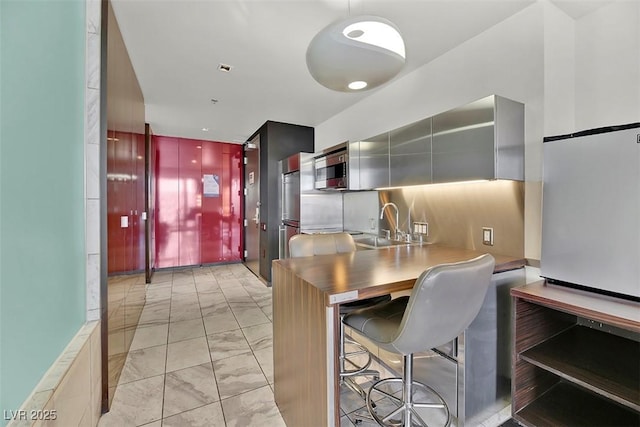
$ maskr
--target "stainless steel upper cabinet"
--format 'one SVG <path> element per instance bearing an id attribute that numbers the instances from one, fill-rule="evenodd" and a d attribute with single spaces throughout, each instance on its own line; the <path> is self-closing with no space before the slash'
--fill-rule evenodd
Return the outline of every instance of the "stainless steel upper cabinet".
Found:
<path id="1" fill-rule="evenodd" d="M 433 182 L 450 182 L 483 179 L 501 179 L 524 180 L 524 104 L 493 95 L 433 117 L 432 153 Z"/>
<path id="2" fill-rule="evenodd" d="M 359 187 L 356 189 L 370 189 L 382 187 L 389 187 L 389 133 L 387 132 L 374 137 L 359 141 Z"/>
<path id="3" fill-rule="evenodd" d="M 410 185 L 428 184 L 432 182 L 432 157 L 431 153 L 432 133 L 432 118 L 427 118 L 395 130 L 391 131 L 389 135 L 390 169 L 390 187 Z"/>

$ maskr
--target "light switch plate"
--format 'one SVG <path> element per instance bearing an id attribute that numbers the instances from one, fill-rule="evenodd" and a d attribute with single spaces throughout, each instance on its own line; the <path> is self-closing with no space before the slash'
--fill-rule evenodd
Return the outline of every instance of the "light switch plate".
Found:
<path id="1" fill-rule="evenodd" d="M 493 228 L 485 227 L 482 228 L 483 238 L 483 244 L 486 245 L 493 246 L 494 242 L 493 237 Z"/>

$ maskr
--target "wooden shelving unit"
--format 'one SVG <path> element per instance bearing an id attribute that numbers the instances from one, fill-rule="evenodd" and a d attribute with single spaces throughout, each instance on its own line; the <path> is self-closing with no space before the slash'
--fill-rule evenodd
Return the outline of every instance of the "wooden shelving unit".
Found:
<path id="1" fill-rule="evenodd" d="M 640 426 L 640 304 L 563 287 L 558 287 L 540 282 L 511 290 L 515 313 L 512 394 L 512 410 L 514 419 L 527 426 Z"/>

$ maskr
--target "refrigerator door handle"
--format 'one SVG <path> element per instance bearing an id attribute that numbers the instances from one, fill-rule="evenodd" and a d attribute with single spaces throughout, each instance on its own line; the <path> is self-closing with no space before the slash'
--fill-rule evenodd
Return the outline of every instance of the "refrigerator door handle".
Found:
<path id="1" fill-rule="evenodd" d="M 280 226 L 279 227 L 279 259 L 283 259 L 286 258 L 286 249 L 285 247 L 287 243 L 286 240 L 286 227 L 282 225 Z"/>

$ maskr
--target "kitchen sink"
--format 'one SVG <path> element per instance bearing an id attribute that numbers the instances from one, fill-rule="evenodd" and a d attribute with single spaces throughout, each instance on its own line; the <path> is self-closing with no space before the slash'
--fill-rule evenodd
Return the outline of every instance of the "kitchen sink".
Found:
<path id="1" fill-rule="evenodd" d="M 362 246 L 376 248 L 404 245 L 411 245 L 411 243 L 404 241 L 392 240 L 381 237 L 375 236 L 369 236 L 356 239 L 355 243 Z"/>

